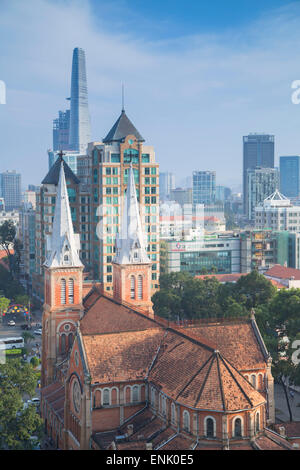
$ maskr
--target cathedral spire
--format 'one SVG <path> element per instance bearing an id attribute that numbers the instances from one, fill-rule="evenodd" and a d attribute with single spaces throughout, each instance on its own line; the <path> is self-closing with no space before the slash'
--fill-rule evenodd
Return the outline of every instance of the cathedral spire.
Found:
<path id="1" fill-rule="evenodd" d="M 49 268 L 54 267 L 82 267 L 83 265 L 79 257 L 80 242 L 79 235 L 74 233 L 68 196 L 63 161 L 62 159 L 61 164 L 57 192 L 55 210 L 52 230 L 52 234 L 47 237 L 47 257 L 44 265 Z"/>
<path id="2" fill-rule="evenodd" d="M 146 264 L 151 263 L 146 252 L 145 241 L 145 234 L 143 233 L 139 211 L 139 205 L 137 199 L 136 190 L 132 165 L 130 164 L 128 179 L 127 191 L 124 198 L 125 199 L 124 203 L 121 230 L 116 239 L 116 255 L 114 262 L 118 264 Z"/>

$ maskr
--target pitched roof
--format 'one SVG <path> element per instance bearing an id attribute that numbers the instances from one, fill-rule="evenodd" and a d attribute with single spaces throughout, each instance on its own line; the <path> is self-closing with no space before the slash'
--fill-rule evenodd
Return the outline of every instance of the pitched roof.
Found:
<path id="1" fill-rule="evenodd" d="M 204 337 L 215 344 L 217 349 L 239 370 L 247 370 L 265 368 L 265 361 L 264 352 L 261 348 L 256 335 L 252 320 L 238 320 L 228 322 L 217 321 L 207 322 L 197 326 L 188 328 L 183 331 L 189 336 L 190 332 L 195 336 Z"/>
<path id="2" fill-rule="evenodd" d="M 61 162 L 63 162 L 64 169 L 66 180 L 70 180 L 74 183 L 77 184 L 81 183 L 77 177 L 73 172 L 65 161 L 62 156 L 58 156 L 58 157 L 43 180 L 42 179 L 42 184 L 49 184 L 58 185 L 61 165 Z"/>
<path id="3" fill-rule="evenodd" d="M 144 142 L 144 139 L 126 115 L 125 110 L 122 110 L 121 114 L 107 135 L 103 140 L 104 143 L 108 143 L 116 141 L 120 142 L 124 140 L 126 136 L 130 135 L 134 135 L 139 142 Z"/>
<path id="4" fill-rule="evenodd" d="M 102 383 L 127 381 L 136 380 L 144 380 L 160 345 L 164 332 L 161 328 L 136 331 L 112 334 L 94 335 L 83 335 L 82 338 L 86 354 L 88 365 L 93 383 L 97 382 Z"/>
<path id="5" fill-rule="evenodd" d="M 183 337 L 177 335 L 172 332 L 168 332 L 163 341 L 163 346 L 158 354 L 155 364 L 149 374 L 149 380 L 158 386 L 172 399 L 192 408 L 205 409 L 220 411 L 231 411 L 251 408 L 265 402 L 265 399 L 218 351 L 213 351 L 209 348 Z M 179 375 L 178 370 L 182 371 Z"/>
<path id="6" fill-rule="evenodd" d="M 220 283 L 231 282 L 235 282 L 241 277 L 246 275 L 248 273 L 232 273 L 230 274 L 218 274 L 202 275 L 198 275 L 194 277 L 197 278 L 202 279 L 209 278 L 216 278 Z"/>
<path id="7" fill-rule="evenodd" d="M 89 335 L 106 334 L 130 331 L 144 330 L 154 328 L 158 328 L 158 323 L 146 316 L 120 304 L 113 299 L 100 294 L 95 290 L 86 300 L 84 304 L 88 309 L 80 323 L 80 327 L 82 335 Z"/>
<path id="8" fill-rule="evenodd" d="M 296 280 L 300 280 L 300 270 L 298 269 L 290 268 L 276 264 L 271 268 L 263 274 L 267 277 L 274 277 L 280 279 L 289 279 L 293 278 Z"/>

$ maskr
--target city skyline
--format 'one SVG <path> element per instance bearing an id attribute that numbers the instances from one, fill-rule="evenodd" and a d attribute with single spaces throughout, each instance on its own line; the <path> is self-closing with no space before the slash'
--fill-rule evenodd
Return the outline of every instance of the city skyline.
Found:
<path id="1" fill-rule="evenodd" d="M 77 3 L 37 0 L 39 15 L 33 14 L 33 6 L 19 2 L 3 2 L 0 29 L 5 37 L 5 52 L 0 60 L 1 80 L 5 81 L 7 88 L 7 104 L 0 107 L 0 123 L 2 134 L 0 150 L 1 159 L 0 172 L 13 167 L 22 174 L 24 187 L 30 183 L 39 184 L 47 169 L 47 149 L 51 147 L 53 118 L 62 107 L 70 89 L 70 55 L 75 46 L 83 48 L 90 59 L 87 64 L 90 112 L 93 128 L 92 140 L 101 140 L 120 111 L 122 104 L 122 83 L 125 83 L 125 109 L 132 120 L 136 122 L 145 140 L 154 143 L 162 171 L 172 171 L 177 175 L 190 176 L 193 170 L 217 170 L 217 184 L 235 185 L 241 184 L 242 162 L 242 136 L 254 132 L 271 133 L 276 137 L 275 163 L 278 167 L 279 155 L 297 155 L 299 151 L 298 124 L 300 120 L 300 108 L 292 103 L 292 82 L 300 77 L 300 71 L 292 45 L 299 40 L 299 3 L 272 2 L 256 10 L 256 14 L 236 6 L 234 18 L 230 22 L 227 14 L 219 26 L 212 21 L 212 12 L 207 8 L 201 21 L 192 21 L 189 15 L 175 34 L 181 11 L 178 5 L 169 17 L 165 6 L 158 16 L 152 34 L 143 8 L 123 2 L 121 20 L 110 13 L 121 5 L 117 2 L 100 2 L 103 6 L 101 15 L 95 1 L 83 2 L 81 7 Z M 52 19 L 60 17 L 55 33 L 48 31 Z M 130 14 L 135 6 L 134 17 L 141 19 L 138 27 L 134 27 Z M 183 139 L 187 158 L 182 172 L 182 145 Z M 194 152 L 194 142 L 201 139 L 201 146 Z M 25 35 L 29 27 L 35 35 Z M 210 19 L 204 28 L 204 18 Z"/>

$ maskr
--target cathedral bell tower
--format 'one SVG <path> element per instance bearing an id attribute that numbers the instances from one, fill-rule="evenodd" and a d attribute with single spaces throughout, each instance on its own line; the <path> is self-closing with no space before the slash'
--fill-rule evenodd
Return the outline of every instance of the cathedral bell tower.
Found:
<path id="1" fill-rule="evenodd" d="M 145 236 L 142 229 L 136 192 L 133 170 L 131 165 L 129 170 L 128 185 L 124 203 L 121 230 L 116 239 L 116 255 L 113 261 L 113 287 L 114 297 L 117 301 L 122 302 L 130 303 L 134 306 L 141 309 L 150 316 L 153 317 L 153 312 L 151 298 L 151 268 L 152 264 L 148 257 L 145 246 Z"/>
<path id="2" fill-rule="evenodd" d="M 64 166 L 62 160 L 60 168 L 52 233 L 47 239 L 47 254 L 44 266 L 44 294 L 42 348 L 42 388 L 56 379 L 55 374 L 55 364 L 65 358 L 72 344 L 77 324 L 83 314 L 82 297 L 83 265 L 79 257 L 80 242 L 79 235 L 74 233 L 65 177 Z"/>

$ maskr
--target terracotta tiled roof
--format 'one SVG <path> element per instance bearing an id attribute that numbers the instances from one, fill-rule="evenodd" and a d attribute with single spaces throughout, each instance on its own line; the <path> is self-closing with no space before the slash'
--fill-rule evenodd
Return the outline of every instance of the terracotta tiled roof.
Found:
<path id="1" fill-rule="evenodd" d="M 284 427 L 286 434 L 287 438 L 298 437 L 299 439 L 300 435 L 300 421 L 296 421 L 294 422 L 286 422 L 274 425 L 274 428 L 277 433 L 280 433 L 280 428 L 283 427 Z"/>
<path id="2" fill-rule="evenodd" d="M 238 320 L 235 322 L 218 322 L 204 323 L 201 325 L 184 330 L 187 335 L 189 334 L 189 329 L 194 335 L 198 335 L 216 344 L 217 349 L 239 370 L 247 370 L 263 368 L 265 367 L 265 359 L 256 337 L 251 321 L 249 320 L 242 322 Z"/>
<path id="3" fill-rule="evenodd" d="M 83 340 L 88 364 L 92 379 L 92 382 L 106 383 L 111 381 L 140 380 L 144 379 L 157 351 L 162 339 L 164 331 L 160 328 L 114 334 L 98 335 L 83 335 Z"/>
<path id="4" fill-rule="evenodd" d="M 292 445 L 290 444 L 284 439 L 279 436 L 274 435 L 274 433 L 272 433 L 268 430 L 265 430 L 264 434 L 255 439 L 254 446 L 254 448 L 256 448 L 259 450 L 284 450 L 289 449 L 289 450 L 293 449 Z"/>
<path id="5" fill-rule="evenodd" d="M 175 451 L 180 450 L 190 450 L 192 445 L 195 444 L 195 439 L 190 439 L 180 434 L 170 440 L 162 447 L 158 450 L 168 451 L 166 450 L 170 451 L 175 450 Z"/>
<path id="6" fill-rule="evenodd" d="M 80 327 L 82 335 L 92 334 L 115 333 L 127 331 L 144 330 L 150 328 L 157 328 L 158 326 L 156 322 L 137 312 L 114 301 L 114 300 L 101 295 L 93 294 L 93 303 L 89 299 L 89 309 L 83 318 L 80 323 Z"/>
<path id="7" fill-rule="evenodd" d="M 252 387 L 248 381 L 225 359 L 221 356 L 218 351 L 214 351 L 183 336 L 179 336 L 174 332 L 169 331 L 164 340 L 156 361 L 149 375 L 149 380 L 162 389 L 168 396 L 184 405 L 194 408 L 207 409 L 220 411 L 227 410 L 231 411 L 250 408 L 264 402 L 264 397 Z"/>
<path id="8" fill-rule="evenodd" d="M 114 440 L 114 439 L 116 435 L 116 431 L 111 431 L 107 432 L 101 432 L 93 434 L 92 438 L 95 442 L 100 448 L 102 450 L 106 450 Z"/>
<path id="9" fill-rule="evenodd" d="M 65 391 L 64 386 L 59 382 L 54 382 L 41 390 L 41 397 L 44 402 L 47 402 L 50 407 L 57 416 L 63 421 L 64 419 L 64 411 Z"/>
<path id="10" fill-rule="evenodd" d="M 267 278 L 271 283 L 274 286 L 278 289 L 287 288 L 287 286 L 282 284 L 279 282 L 273 279 L 269 279 Z"/>
<path id="11" fill-rule="evenodd" d="M 246 273 L 234 273 L 230 274 L 218 274 L 202 275 L 198 275 L 194 277 L 201 279 L 210 278 L 216 278 L 219 282 L 223 283 L 228 282 L 237 282 L 237 280 L 241 277 L 246 275 Z"/>
<path id="12" fill-rule="evenodd" d="M 300 270 L 292 268 L 285 267 L 278 264 L 277 264 L 264 273 L 265 277 L 266 276 L 274 277 L 280 279 L 289 279 L 293 276 L 295 280 L 300 280 Z"/>

